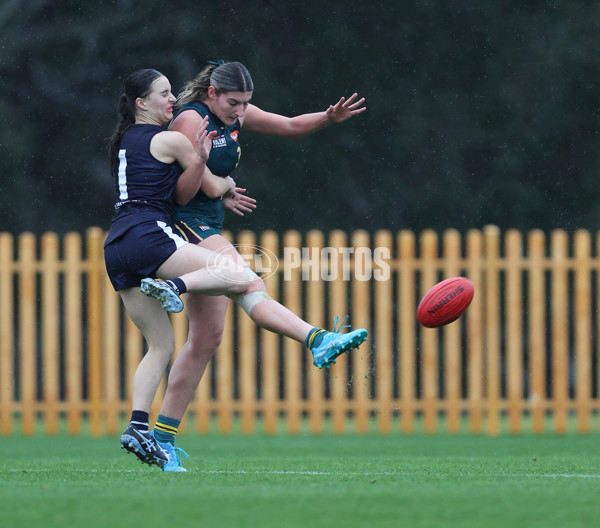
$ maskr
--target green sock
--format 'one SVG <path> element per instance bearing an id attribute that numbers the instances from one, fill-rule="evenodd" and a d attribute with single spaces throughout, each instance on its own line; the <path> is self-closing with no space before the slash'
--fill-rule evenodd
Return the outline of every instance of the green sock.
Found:
<path id="1" fill-rule="evenodd" d="M 177 431 L 181 421 L 171 418 L 159 414 L 154 427 L 154 435 L 156 440 L 161 443 L 170 443 L 174 446 Z"/>

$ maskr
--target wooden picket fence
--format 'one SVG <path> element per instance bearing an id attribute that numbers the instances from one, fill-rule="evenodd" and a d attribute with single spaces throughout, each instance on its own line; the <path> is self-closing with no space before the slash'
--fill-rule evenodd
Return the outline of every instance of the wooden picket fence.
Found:
<path id="1" fill-rule="evenodd" d="M 494 434 L 504 431 L 568 431 L 572 422 L 579 433 L 597 429 L 600 332 L 598 285 L 600 238 L 580 229 L 571 235 L 560 229 L 548 234 L 535 230 L 525 234 L 489 226 L 481 230 L 412 233 L 408 231 L 306 233 L 242 232 L 235 238 L 226 234 L 264 275 L 271 295 L 316 326 L 332 327 L 334 315 L 350 314 L 351 325 L 369 329 L 369 340 L 356 352 L 340 357 L 330 371 L 316 369 L 303 345 L 260 329 L 237 308 L 229 309 L 224 339 L 204 378 L 188 413 L 196 430 L 228 432 L 238 425 L 246 434 L 262 428 L 268 432 L 309 430 L 315 434 L 329 427 L 336 431 L 461 431 Z M 63 423 L 70 434 L 78 434 L 84 426 L 94 435 L 118 433 L 130 411 L 132 376 L 145 348 L 143 338 L 126 315 L 107 278 L 103 260 L 104 230 L 90 227 L 83 236 L 78 233 L 32 235 L 0 234 L 0 433 L 57 433 Z M 477 293 L 463 318 L 441 329 L 426 329 L 417 324 L 414 311 L 423 292 L 443 278 L 461 275 L 471 278 Z M 172 316 L 178 350 L 186 340 L 187 319 L 184 313 Z M 165 387 L 164 380 L 151 412 L 157 414 Z"/>

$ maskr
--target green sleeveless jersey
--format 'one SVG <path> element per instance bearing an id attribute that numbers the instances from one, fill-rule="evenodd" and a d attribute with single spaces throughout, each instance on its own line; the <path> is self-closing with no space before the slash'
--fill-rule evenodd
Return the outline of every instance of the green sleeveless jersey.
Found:
<path id="1" fill-rule="evenodd" d="M 185 110 L 192 109 L 199 113 L 202 117 L 209 116 L 208 132 L 216 130 L 217 134 L 213 139 L 212 146 L 207 164 L 210 171 L 217 176 L 226 177 L 237 167 L 241 154 L 241 148 L 238 141 L 238 137 L 241 126 L 239 120 L 232 126 L 227 126 L 213 114 L 210 111 L 206 105 L 200 102 L 192 102 L 184 105 L 178 113 Z M 195 197 L 185 206 L 176 206 L 174 214 L 174 222 L 181 221 L 188 223 L 199 223 L 209 226 L 219 228 L 223 227 L 224 212 L 221 198 L 210 198 L 200 189 Z"/>

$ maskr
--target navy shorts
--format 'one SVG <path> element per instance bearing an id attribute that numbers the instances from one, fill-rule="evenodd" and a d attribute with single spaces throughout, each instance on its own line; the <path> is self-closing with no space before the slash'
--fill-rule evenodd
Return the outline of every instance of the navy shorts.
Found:
<path id="1" fill-rule="evenodd" d="M 106 244 L 104 249 L 106 268 L 113 287 L 117 291 L 133 287 L 139 287 L 142 279 L 148 277 L 155 277 L 158 269 L 178 248 L 189 243 L 173 231 L 172 226 L 162 221 L 146 221 L 132 227 L 120 236 Z"/>
<path id="2" fill-rule="evenodd" d="M 190 219 L 176 221 L 175 225 L 180 235 L 186 240 L 196 245 L 211 236 L 216 234 L 221 235 L 221 229 L 204 224 L 199 220 L 190 221 Z"/>

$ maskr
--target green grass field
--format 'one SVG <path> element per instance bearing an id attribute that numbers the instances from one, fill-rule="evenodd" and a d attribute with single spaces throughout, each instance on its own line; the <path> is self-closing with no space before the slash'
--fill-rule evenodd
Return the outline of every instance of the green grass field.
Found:
<path id="1" fill-rule="evenodd" d="M 167 474 L 143 465 L 120 449 L 117 437 L 94 438 L 65 436 L 0 437 L 0 499 L 2 506 L 1 526 L 8 528 L 33 527 L 60 528 L 161 527 L 345 527 L 587 527 L 600 525 L 600 435 L 541 435 L 499 436 L 400 434 L 266 436 L 262 435 L 201 436 L 190 433 L 180 436 L 180 443 L 193 457 L 187 461 L 188 474 Z"/>

